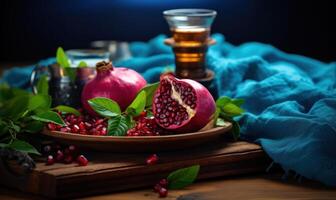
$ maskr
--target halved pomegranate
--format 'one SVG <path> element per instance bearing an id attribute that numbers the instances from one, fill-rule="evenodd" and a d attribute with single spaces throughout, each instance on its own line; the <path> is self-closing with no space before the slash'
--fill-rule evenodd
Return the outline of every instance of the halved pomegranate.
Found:
<path id="1" fill-rule="evenodd" d="M 209 91 L 202 85 L 194 80 L 186 79 L 177 79 L 171 74 L 165 74 L 160 77 L 160 83 L 159 87 L 155 93 L 153 99 L 153 111 L 156 122 L 163 128 L 176 132 L 191 132 L 196 131 L 204 127 L 211 119 L 216 109 L 215 101 Z"/>

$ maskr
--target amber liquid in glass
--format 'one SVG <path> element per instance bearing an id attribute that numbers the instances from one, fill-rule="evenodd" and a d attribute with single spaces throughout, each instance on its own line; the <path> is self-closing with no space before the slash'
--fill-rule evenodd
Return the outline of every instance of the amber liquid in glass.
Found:
<path id="1" fill-rule="evenodd" d="M 203 28 L 195 28 L 191 29 L 172 29 L 173 38 L 176 44 L 173 49 L 175 56 L 176 71 L 176 75 L 181 78 L 204 78 L 206 74 L 205 69 L 205 55 L 208 47 L 207 42 L 210 33 L 209 29 Z"/>

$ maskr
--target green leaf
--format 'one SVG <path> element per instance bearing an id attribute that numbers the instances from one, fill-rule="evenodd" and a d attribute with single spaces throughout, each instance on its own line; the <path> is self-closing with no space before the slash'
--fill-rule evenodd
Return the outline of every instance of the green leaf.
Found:
<path id="1" fill-rule="evenodd" d="M 29 98 L 29 101 L 27 110 L 29 111 L 33 111 L 39 108 L 43 110 L 48 110 L 50 108 L 51 104 L 51 97 L 49 95 L 39 94 L 38 95 L 34 95 Z"/>
<path id="2" fill-rule="evenodd" d="M 50 122 L 63 126 L 65 126 L 65 124 L 61 117 L 58 114 L 58 113 L 51 111 L 47 111 L 45 112 L 36 114 L 36 115 L 31 116 L 32 118 L 33 119 L 38 121 L 47 122 L 47 123 Z"/>
<path id="3" fill-rule="evenodd" d="M 87 63 L 84 61 L 80 61 L 80 63 L 76 66 L 80 68 L 87 67 L 88 67 Z"/>
<path id="4" fill-rule="evenodd" d="M 70 63 L 69 60 L 62 47 L 58 47 L 56 55 L 56 60 L 59 65 L 64 68 L 70 67 Z"/>
<path id="5" fill-rule="evenodd" d="M 37 133 L 41 131 L 43 129 L 44 125 L 42 122 L 38 121 L 32 121 L 28 123 L 27 123 L 25 127 L 24 126 L 24 131 L 28 132 L 29 133 Z"/>
<path id="6" fill-rule="evenodd" d="M 44 76 L 41 76 L 37 84 L 37 93 L 39 94 L 48 95 L 49 88 L 48 81 L 48 76 L 46 75 L 42 75 Z"/>
<path id="7" fill-rule="evenodd" d="M 146 93 L 146 107 L 150 107 L 152 104 L 153 99 L 155 91 L 156 91 L 159 85 L 159 82 L 151 84 L 148 84 L 143 88 L 142 89 L 140 92 L 145 91 Z"/>
<path id="8" fill-rule="evenodd" d="M 239 106 L 239 107 L 245 103 L 245 100 L 243 99 L 232 99 L 232 101 L 231 102 L 237 106 Z"/>
<path id="9" fill-rule="evenodd" d="M 216 106 L 221 108 L 226 105 L 226 104 L 231 102 L 231 99 L 228 97 L 224 96 L 219 98 L 216 100 Z"/>
<path id="10" fill-rule="evenodd" d="M 167 178 L 169 184 L 168 187 L 170 189 L 180 189 L 185 187 L 193 183 L 197 177 L 199 172 L 200 167 L 199 165 L 195 165 L 190 167 L 180 169 L 173 172 L 169 174 L 169 175 Z"/>
<path id="11" fill-rule="evenodd" d="M 222 111 L 227 114 L 231 116 L 238 116 L 242 114 L 243 112 L 244 114 L 244 110 L 239 107 L 236 105 L 232 103 L 228 103 L 226 104 L 222 107 L 221 108 Z"/>
<path id="12" fill-rule="evenodd" d="M 125 117 L 121 115 L 118 115 L 108 120 L 108 135 L 111 136 L 125 136 L 127 131 L 129 127 L 128 125 Z"/>
<path id="13" fill-rule="evenodd" d="M 138 116 L 144 109 L 146 105 L 146 93 L 145 91 L 141 91 L 136 97 L 131 104 L 127 107 L 126 112 L 127 113 L 133 116 Z"/>
<path id="14" fill-rule="evenodd" d="M 94 110 L 99 114 L 105 117 L 112 117 L 117 116 L 121 114 L 121 111 L 119 105 L 114 101 L 110 99 L 101 97 L 97 97 L 99 98 L 95 98 L 88 100 L 89 105 L 91 106 L 93 110 Z"/>
<path id="15" fill-rule="evenodd" d="M 0 116 L 3 116 L 7 118 L 13 119 L 17 119 L 21 117 L 24 112 L 28 109 L 28 105 L 31 97 L 31 95 L 23 95 L 21 96 L 17 96 L 8 100 L 3 103 L 2 109 L 0 109 Z"/>
<path id="16" fill-rule="evenodd" d="M 76 115 L 76 116 L 80 116 L 82 114 L 76 109 L 68 106 L 62 105 L 60 105 L 54 108 L 53 109 L 66 113 L 70 113 Z"/>
<path id="17" fill-rule="evenodd" d="M 217 118 L 216 122 L 216 126 L 226 126 L 224 119 L 220 118 Z"/>
<path id="18" fill-rule="evenodd" d="M 40 153 L 36 150 L 37 149 L 28 143 L 24 141 L 16 139 L 14 139 L 11 143 L 7 145 L 7 147 L 23 152 L 28 153 L 40 155 Z"/>

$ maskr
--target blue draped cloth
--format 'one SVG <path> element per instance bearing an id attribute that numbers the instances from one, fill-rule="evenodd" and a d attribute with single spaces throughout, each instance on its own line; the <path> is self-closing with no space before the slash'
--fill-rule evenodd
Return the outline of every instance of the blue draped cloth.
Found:
<path id="1" fill-rule="evenodd" d="M 322 182 L 331 186 L 336 186 L 336 63 L 325 63 L 307 57 L 285 53 L 270 45 L 254 42 L 247 43 L 237 46 L 228 43 L 220 33 L 212 35 L 218 43 L 210 48 L 207 57 L 207 66 L 216 72 L 215 82 L 218 88 L 219 96 L 226 96 L 245 99 L 244 107 L 247 112 L 239 119 L 242 128 L 241 133 L 243 139 L 254 142 L 259 143 L 274 162 L 278 163 L 287 171 L 292 170 L 304 177 Z M 145 77 L 148 82 L 155 82 L 159 80 L 159 75 L 164 71 L 174 68 L 174 58 L 171 48 L 163 44 L 164 35 L 160 35 L 147 42 L 134 42 L 129 45 L 133 55 L 131 59 L 115 62 L 115 66 L 125 66 L 138 71 Z M 5 73 L 5 80 L 15 86 L 21 86 L 28 78 L 31 68 L 27 68 L 26 71 L 16 70 Z"/>

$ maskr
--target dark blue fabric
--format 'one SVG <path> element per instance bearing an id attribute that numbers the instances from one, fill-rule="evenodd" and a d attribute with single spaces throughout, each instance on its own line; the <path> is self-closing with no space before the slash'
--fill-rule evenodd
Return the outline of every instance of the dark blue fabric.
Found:
<path id="1" fill-rule="evenodd" d="M 207 57 L 208 67 L 216 72 L 216 83 L 218 87 L 219 96 L 225 95 L 234 98 L 242 98 L 246 100 L 244 107 L 247 111 L 245 115 L 239 119 L 242 127 L 242 138 L 251 141 L 259 143 L 273 160 L 281 165 L 286 171 L 291 170 L 307 178 L 318 180 L 328 185 L 336 186 L 336 63 L 325 63 L 302 56 L 284 53 L 270 45 L 253 42 L 235 46 L 225 41 L 224 37 L 219 34 L 214 34 L 217 44 L 210 48 Z M 149 82 L 158 81 L 161 72 L 174 68 L 174 58 L 170 47 L 163 44 L 165 36 L 161 35 L 146 43 L 142 42 L 131 43 L 130 47 L 134 57 L 128 60 L 115 62 L 115 66 L 124 66 L 140 71 Z M 6 73 L 6 80 L 11 83 L 15 82 L 17 75 L 14 70 L 14 73 Z M 30 73 L 21 75 L 20 81 Z"/>

